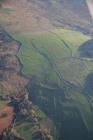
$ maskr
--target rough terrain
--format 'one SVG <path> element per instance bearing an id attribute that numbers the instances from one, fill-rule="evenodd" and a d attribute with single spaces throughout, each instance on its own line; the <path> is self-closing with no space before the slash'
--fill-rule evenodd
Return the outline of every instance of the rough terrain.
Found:
<path id="1" fill-rule="evenodd" d="M 0 29 L 0 101 L 4 101 L 8 100 L 8 104 L 3 105 L 3 102 L 0 104 L 1 110 L 1 118 L 0 131 L 7 134 L 6 127 L 9 131 L 7 138 L 11 137 L 10 136 L 11 132 L 17 136 L 22 138 L 26 140 L 58 140 L 78 140 L 93 140 L 93 90 L 92 86 L 93 76 L 93 56 L 92 47 L 93 41 L 92 37 L 93 33 L 93 29 L 92 20 L 86 1 L 82 0 L 59 0 L 61 1 L 53 0 L 4 0 L 1 5 L 0 12 L 0 25 L 2 26 Z M 8 124 L 4 125 L 3 121 L 7 122 L 5 121 L 9 120 Z M 10 124 L 14 124 L 12 129 L 10 131 Z M 15 115 L 15 122 L 11 123 Z M 9 109 L 11 113 L 7 112 Z"/>

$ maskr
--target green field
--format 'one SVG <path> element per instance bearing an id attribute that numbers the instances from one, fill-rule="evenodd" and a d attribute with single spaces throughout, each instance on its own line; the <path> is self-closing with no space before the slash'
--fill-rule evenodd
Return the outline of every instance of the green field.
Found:
<path id="1" fill-rule="evenodd" d="M 20 58 L 21 62 L 23 65 L 23 72 L 27 77 L 31 77 L 32 78 L 31 85 L 30 83 L 28 87 L 29 91 L 30 94 L 31 91 L 31 99 L 35 104 L 39 106 L 44 113 L 52 119 L 57 127 L 59 132 L 62 130 L 60 129 L 64 130 L 62 134 L 63 136 L 64 134 L 64 139 L 69 139 L 67 138 L 71 137 L 71 139 L 75 138 L 75 140 L 79 139 L 81 140 L 82 134 L 83 136 L 85 132 L 85 140 L 89 139 L 86 137 L 87 133 L 92 131 L 93 129 L 93 123 L 92 119 L 93 117 L 93 113 L 91 110 L 91 102 L 89 102 L 87 98 L 84 94 L 84 86 L 86 81 L 86 77 L 89 75 L 93 68 L 93 64 L 92 59 L 90 59 L 84 58 L 79 56 L 79 47 L 84 43 L 91 39 L 90 37 L 83 34 L 79 32 L 63 29 L 59 29 L 52 32 L 48 32 L 36 33 L 28 35 L 25 35 L 17 34 L 13 36 L 22 43 L 22 45 L 18 54 L 19 59 Z M 72 132 L 69 131 L 70 127 L 71 124 L 72 126 L 72 130 L 74 134 L 71 135 Z M 61 124 L 63 120 L 63 127 Z M 68 137 L 67 135 L 66 131 L 68 131 Z M 78 133 L 76 134 L 76 131 L 78 131 Z M 61 136 L 59 136 L 59 140 Z M 76 127 L 76 129 L 73 128 Z M 81 137 L 78 136 L 80 135 Z"/>
<path id="2" fill-rule="evenodd" d="M 87 64 L 90 65 L 90 66 L 88 66 L 91 70 L 91 65 L 92 64 L 88 64 L 90 62 L 80 60 L 77 58 L 75 58 L 75 61 L 73 65 L 72 62 L 70 60 L 74 61 L 74 57 L 77 55 L 76 52 L 79 46 L 85 42 L 86 41 L 90 39 L 91 38 L 82 34 L 82 33 L 69 30 L 62 29 L 60 30 L 56 30 L 53 32 L 41 33 L 30 35 L 24 35 L 24 36 L 19 34 L 15 35 L 17 37 L 15 38 L 19 40 L 23 43 L 22 44 L 20 51 L 18 55 L 19 56 L 21 61 L 24 66 L 23 71 L 24 74 L 28 76 L 31 74 L 31 75 L 35 75 L 39 81 L 44 81 L 44 78 L 50 78 L 46 80 L 49 82 L 49 86 L 51 81 L 51 83 L 58 83 L 58 76 L 56 76 L 61 74 L 57 74 L 56 71 L 60 73 L 62 72 L 64 74 L 61 76 L 66 76 L 67 73 L 69 74 L 67 66 L 67 64 L 68 62 L 70 66 L 72 65 L 73 69 L 72 74 L 75 69 L 76 65 L 77 65 L 80 76 L 86 74 L 87 72 L 87 68 L 85 71 L 86 66 Z M 71 81 L 71 78 L 69 80 L 69 75 L 68 77 L 67 75 L 68 79 L 66 79 Z M 83 63 L 83 68 L 81 68 L 81 66 Z M 71 75 L 70 77 L 72 77 L 72 75 L 70 74 Z M 76 74 L 73 75 L 76 76 Z M 74 80 L 76 78 L 75 76 Z M 86 64 L 84 63 L 88 63 Z M 66 71 L 67 69 L 67 72 Z M 77 74 L 78 76 L 78 73 Z"/>

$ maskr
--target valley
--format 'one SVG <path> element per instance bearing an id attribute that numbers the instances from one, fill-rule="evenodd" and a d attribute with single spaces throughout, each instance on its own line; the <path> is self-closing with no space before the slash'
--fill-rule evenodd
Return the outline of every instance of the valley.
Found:
<path id="1" fill-rule="evenodd" d="M 87 5 L 84 0 L 75 1 L 71 0 L 62 0 L 58 1 L 54 0 L 18 0 L 5 0 L 1 3 L 0 14 L 0 82 L 0 131 L 1 139 L 5 138 L 11 140 L 12 137 L 15 140 L 83 140 L 93 140 L 93 72 L 93 51 L 92 47 L 93 41 L 93 30 L 92 19 Z"/>

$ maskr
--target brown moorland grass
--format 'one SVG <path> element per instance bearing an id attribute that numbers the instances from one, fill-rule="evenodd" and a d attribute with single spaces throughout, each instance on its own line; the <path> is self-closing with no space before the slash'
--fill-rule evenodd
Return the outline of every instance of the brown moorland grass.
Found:
<path id="1" fill-rule="evenodd" d="M 9 106 L 6 106 L 4 109 L 0 110 L 0 135 L 5 129 L 9 128 L 9 127 L 11 124 L 13 120 L 13 116 L 14 108 Z M 3 113 L 8 114 L 5 116 L 3 116 Z"/>
<path id="2" fill-rule="evenodd" d="M 3 6 L 1 6 L 5 9 L 7 8 L 13 10 L 9 13 L 11 14 L 3 13 L 2 14 L 1 12 L 0 17 L 4 17 L 4 20 L 9 21 L 10 25 L 9 23 L 7 27 L 6 25 L 6 30 L 11 31 L 9 32 L 13 32 L 30 33 L 34 31 L 34 32 L 37 31 L 35 32 L 51 30 L 50 29 L 53 27 L 51 23 L 48 18 L 47 12 L 44 8 L 42 9 L 36 5 L 31 2 L 30 2 L 26 0 L 7 0 L 3 2 Z"/>

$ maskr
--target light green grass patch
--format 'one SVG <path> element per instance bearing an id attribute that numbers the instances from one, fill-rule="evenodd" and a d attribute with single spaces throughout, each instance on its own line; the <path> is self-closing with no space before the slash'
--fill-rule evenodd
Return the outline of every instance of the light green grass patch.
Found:
<path id="1" fill-rule="evenodd" d="M 63 30 L 65 29 L 59 29 L 61 30 L 57 30 L 52 33 L 56 33 L 54 34 L 56 35 L 61 39 L 62 37 L 63 41 L 64 39 L 67 44 L 68 44 L 72 51 L 73 56 L 77 54 L 76 53 L 78 49 L 79 46 L 82 45 L 82 44 L 92 38 L 88 36 L 83 34 L 83 33 L 77 31 L 67 30 L 69 29 L 65 30 L 67 29 Z"/>
<path id="2" fill-rule="evenodd" d="M 90 38 L 90 37 L 87 36 L 82 34 L 82 33 L 65 29 L 60 29 L 56 30 L 55 30 L 52 32 L 48 32 L 36 33 L 28 35 L 25 35 L 17 34 L 13 36 L 22 43 L 21 49 L 20 50 L 18 54 L 19 58 L 20 58 L 21 62 L 24 66 L 23 68 L 23 72 L 26 76 L 30 76 L 31 75 L 36 76 L 38 80 L 42 82 L 46 79 L 47 79 L 48 83 L 58 83 L 59 79 L 58 81 L 58 74 L 61 79 L 63 77 L 66 78 L 68 80 L 72 80 L 73 82 L 73 79 L 70 79 L 69 76 L 72 77 L 70 71 L 70 66 L 72 67 L 72 71 L 71 71 L 74 76 L 74 81 L 78 74 L 80 74 L 78 78 L 81 82 L 82 81 L 82 77 L 84 77 L 87 72 L 87 68 L 86 70 L 82 69 L 83 66 L 85 68 L 82 60 L 78 62 L 77 61 L 73 66 L 72 62 L 70 63 L 69 64 L 69 59 L 72 58 L 72 55 L 75 54 L 79 46 Z M 57 65 L 57 61 L 59 63 L 62 58 L 64 62 L 64 58 L 68 59 L 66 63 L 60 63 L 60 66 Z M 84 72 L 82 76 L 82 70 L 86 71 Z M 61 78 L 60 75 L 62 76 Z M 73 73 L 74 71 L 74 75 Z M 76 73 L 77 71 L 77 75 Z"/>
<path id="3" fill-rule="evenodd" d="M 4 108 L 6 106 L 8 102 L 0 100 L 0 109 Z"/>

